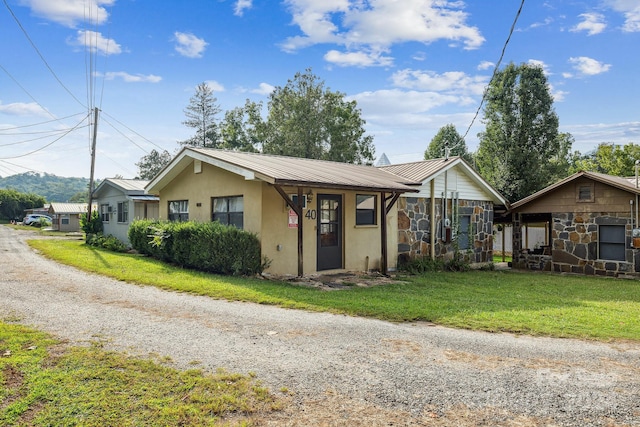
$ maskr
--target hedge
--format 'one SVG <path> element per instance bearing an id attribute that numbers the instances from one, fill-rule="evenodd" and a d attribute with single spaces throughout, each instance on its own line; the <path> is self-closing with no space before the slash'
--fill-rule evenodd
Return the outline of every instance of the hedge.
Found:
<path id="1" fill-rule="evenodd" d="M 247 275 L 260 274 L 264 268 L 261 256 L 260 242 L 255 234 L 216 222 L 208 222 L 204 223 L 192 221 L 184 222 L 173 222 L 153 220 L 137 220 L 132 223 L 129 229 L 129 240 L 133 248 L 139 252 L 167 262 L 173 263 L 183 267 L 221 274 Z"/>

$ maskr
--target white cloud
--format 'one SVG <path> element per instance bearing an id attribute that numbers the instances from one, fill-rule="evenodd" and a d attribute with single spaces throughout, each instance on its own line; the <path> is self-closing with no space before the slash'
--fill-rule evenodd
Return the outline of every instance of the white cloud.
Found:
<path id="1" fill-rule="evenodd" d="M 482 61 L 477 67 L 478 70 L 482 71 L 490 69 L 492 69 L 495 67 L 495 63 L 488 61 Z"/>
<path id="2" fill-rule="evenodd" d="M 252 7 L 252 0 L 237 0 L 235 4 L 234 11 L 234 15 L 239 16 L 243 16 L 245 9 L 251 9 Z"/>
<path id="3" fill-rule="evenodd" d="M 124 72 L 106 72 L 105 75 L 105 79 L 109 80 L 113 80 L 117 78 L 121 78 L 124 82 L 131 83 L 158 83 L 163 79 L 159 76 L 153 75 L 154 74 L 146 75 L 138 74 L 134 75 Z"/>
<path id="4" fill-rule="evenodd" d="M 344 46 L 347 52 L 342 53 L 332 49 L 325 57 L 340 65 L 381 65 L 379 58 L 385 63 L 389 63 L 391 58 L 372 56 L 370 52 L 385 52 L 394 44 L 409 42 L 419 42 L 427 44 L 442 40 L 452 41 L 468 49 L 476 49 L 485 41 L 477 27 L 466 25 L 467 14 L 462 9 L 463 3 L 459 1 L 437 0 L 406 0 L 402 1 L 390 0 L 373 0 L 369 1 L 329 0 L 321 2 L 310 0 L 285 0 L 287 5 L 292 14 L 294 24 L 300 28 L 302 35 L 291 37 L 285 40 L 281 47 L 286 51 L 292 52 L 311 45 L 329 43 Z"/>
<path id="5" fill-rule="evenodd" d="M 573 145 L 573 149 L 585 153 L 597 147 L 600 143 L 609 142 L 616 144 L 623 145 L 640 140 L 640 120 L 633 122 L 607 123 L 578 124 L 563 126 L 559 129 L 563 132 L 570 132 L 574 137 L 576 142 Z"/>
<path id="6" fill-rule="evenodd" d="M 598 34 L 604 31 L 607 25 L 604 21 L 605 21 L 604 15 L 597 13 L 583 13 L 578 16 L 584 20 L 569 30 L 575 32 L 586 31 L 589 36 L 593 35 Z"/>
<path id="7" fill-rule="evenodd" d="M 224 86 L 218 82 L 213 80 L 209 80 L 205 82 L 209 88 L 210 89 L 214 92 L 224 92 L 225 90 Z"/>
<path id="8" fill-rule="evenodd" d="M 597 75 L 606 72 L 611 68 L 611 64 L 606 64 L 591 58 L 582 56 L 584 57 L 572 57 L 569 59 L 569 63 L 573 64 L 573 68 L 583 75 Z"/>
<path id="9" fill-rule="evenodd" d="M 606 3 L 614 10 L 620 13 L 623 13 L 625 17 L 625 23 L 622 28 L 624 32 L 640 32 L 640 5 L 637 0 L 606 0 Z"/>
<path id="10" fill-rule="evenodd" d="M 531 59 L 526 62 L 530 65 L 541 68 L 542 69 L 544 74 L 547 76 L 551 75 L 548 65 L 543 61 L 541 60 Z"/>
<path id="11" fill-rule="evenodd" d="M 34 102 L 30 103 L 20 103 L 2 104 L 0 101 L 0 113 L 9 115 L 22 116 L 43 116 L 49 117 L 49 115 L 41 106 Z"/>
<path id="12" fill-rule="evenodd" d="M 485 87 L 489 79 L 487 76 L 470 76 L 463 72 L 457 71 L 452 71 L 439 74 L 432 71 L 404 69 L 394 73 L 391 78 L 395 86 L 401 88 L 450 93 L 469 95 L 482 95 Z"/>
<path id="13" fill-rule="evenodd" d="M 389 66 L 393 64 L 393 58 L 386 56 L 381 56 L 381 52 L 371 52 L 371 53 L 363 51 L 357 52 L 341 52 L 334 50 L 330 50 L 325 54 L 324 59 L 329 62 L 339 66 L 357 66 L 361 67 L 376 66 Z"/>
<path id="14" fill-rule="evenodd" d="M 204 39 L 199 38 L 194 35 L 189 33 L 175 32 L 174 34 L 177 45 L 175 46 L 175 50 L 182 55 L 186 57 L 193 58 L 201 58 L 205 49 L 208 44 Z"/>
<path id="15" fill-rule="evenodd" d="M 275 89 L 275 87 L 267 83 L 262 82 L 264 83 L 260 83 L 259 87 L 256 89 L 252 89 L 250 92 L 255 94 L 267 96 L 272 93 Z"/>
<path id="16" fill-rule="evenodd" d="M 92 25 L 105 23 L 109 16 L 107 11 L 104 6 L 110 6 L 114 4 L 116 0 L 22 0 L 22 4 L 28 6 L 34 14 L 41 17 L 69 27 L 74 27 L 79 23 L 85 22 L 89 19 Z"/>
<path id="17" fill-rule="evenodd" d="M 69 43 L 78 46 L 88 47 L 92 52 L 96 51 L 104 55 L 120 54 L 122 50 L 120 45 L 112 39 L 104 38 L 102 34 L 98 32 L 90 31 L 78 30 L 76 38 Z"/>

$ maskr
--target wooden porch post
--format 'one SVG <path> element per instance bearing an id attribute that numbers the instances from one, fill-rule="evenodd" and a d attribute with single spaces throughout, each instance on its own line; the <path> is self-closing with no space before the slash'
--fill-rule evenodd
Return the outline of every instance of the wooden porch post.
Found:
<path id="1" fill-rule="evenodd" d="M 304 269 L 303 268 L 303 229 L 302 200 L 303 190 L 301 186 L 297 186 L 297 203 L 294 204 L 292 200 L 280 186 L 274 184 L 274 187 L 291 209 L 295 212 L 298 217 L 298 231 L 297 235 L 298 255 L 298 275 L 299 277 L 303 276 Z"/>

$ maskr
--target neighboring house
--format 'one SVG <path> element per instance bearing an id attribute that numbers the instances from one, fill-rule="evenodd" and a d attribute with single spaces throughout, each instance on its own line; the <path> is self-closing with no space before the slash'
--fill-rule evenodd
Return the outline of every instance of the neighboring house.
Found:
<path id="1" fill-rule="evenodd" d="M 505 207 L 509 202 L 494 189 L 467 163 L 460 157 L 452 157 L 379 167 L 384 170 L 421 184 L 419 194 L 403 194 L 398 203 L 398 253 L 401 258 L 408 259 L 419 257 L 429 257 L 433 259 L 451 259 L 456 252 L 464 255 L 469 262 L 491 262 L 493 253 L 493 220 L 496 206 Z"/>
<path id="2" fill-rule="evenodd" d="M 44 204 L 44 206 L 42 207 L 26 209 L 24 210 L 25 214 L 24 215 L 25 217 L 31 214 L 49 215 L 49 210 L 50 204 Z"/>
<path id="3" fill-rule="evenodd" d="M 94 197 L 103 225 L 103 234 L 114 236 L 124 243 L 129 245 L 128 232 L 131 222 L 136 219 L 157 219 L 159 215 L 159 198 L 146 192 L 145 187 L 149 181 L 141 180 L 107 178 L 94 190 Z"/>
<path id="4" fill-rule="evenodd" d="M 633 230 L 638 228 L 638 206 L 640 191 L 635 178 L 624 178 L 592 172 L 579 172 L 511 205 L 511 219 L 515 230 L 521 230 L 524 224 L 545 224 L 548 235 L 546 239 L 548 243 L 539 254 L 522 249 L 526 236 L 519 232 L 513 232 L 513 262 L 516 267 L 551 271 L 613 276 L 640 272 L 640 252 L 633 244 Z"/>
<path id="5" fill-rule="evenodd" d="M 403 192 L 417 191 L 409 184 L 417 184 L 375 167 L 262 154 L 186 147 L 146 186 L 147 191 L 160 196 L 160 218 L 178 221 L 190 220 L 207 221 L 217 220 L 257 234 L 261 242 L 262 255 L 269 259 L 270 265 L 266 272 L 274 274 L 303 275 L 319 272 L 342 270 L 360 271 L 377 270 L 385 272 L 396 267 L 397 229 L 396 201 Z"/>
<path id="6" fill-rule="evenodd" d="M 48 215 L 52 217 L 52 223 L 51 227 L 55 231 L 72 232 L 76 232 L 80 231 L 80 215 L 87 212 L 87 203 L 54 203 L 49 204 Z"/>

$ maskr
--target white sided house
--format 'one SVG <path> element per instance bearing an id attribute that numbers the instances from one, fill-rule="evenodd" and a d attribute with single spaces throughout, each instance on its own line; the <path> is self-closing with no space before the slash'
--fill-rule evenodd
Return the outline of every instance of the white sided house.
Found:
<path id="1" fill-rule="evenodd" d="M 401 164 L 383 166 L 379 168 L 412 181 L 422 182 L 418 194 L 403 194 L 398 201 L 398 253 L 401 260 L 422 257 L 449 259 L 457 252 L 463 254 L 469 262 L 491 262 L 493 253 L 493 225 L 495 206 L 507 206 L 507 200 L 487 183 L 473 168 L 460 157 L 452 157 Z"/>
<path id="2" fill-rule="evenodd" d="M 111 235 L 128 245 L 128 232 L 130 224 L 136 219 L 157 219 L 159 215 L 159 198 L 146 192 L 145 187 L 149 181 L 143 180 L 119 179 L 108 178 L 102 181 L 94 191 L 94 195 L 99 213 L 103 223 L 103 234 Z"/>

